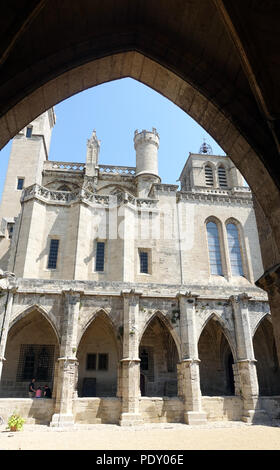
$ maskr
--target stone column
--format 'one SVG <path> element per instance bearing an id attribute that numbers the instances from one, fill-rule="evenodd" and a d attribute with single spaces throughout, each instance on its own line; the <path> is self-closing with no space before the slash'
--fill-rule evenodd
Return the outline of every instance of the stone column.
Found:
<path id="1" fill-rule="evenodd" d="M 1 290 L 2 295 L 4 293 L 1 304 L 0 321 L 0 326 L 1 330 L 0 331 L 0 382 L 1 380 L 3 367 L 5 359 L 5 352 L 8 334 L 9 328 L 10 319 L 12 310 L 14 295 L 17 291 L 17 287 L 8 287 L 7 290 Z"/>
<path id="2" fill-rule="evenodd" d="M 66 426 L 74 424 L 73 409 L 73 400 L 76 394 L 78 371 L 78 362 L 76 357 L 77 341 L 77 334 L 80 303 L 80 298 L 83 292 L 77 291 L 69 290 L 63 291 L 64 301 L 64 315 L 62 329 L 62 335 L 60 352 L 60 356 L 57 363 L 56 372 L 55 403 L 55 413 L 52 418 L 51 426 Z"/>
<path id="3" fill-rule="evenodd" d="M 131 425 L 140 424 L 142 421 L 139 409 L 140 385 L 140 370 L 139 347 L 139 334 L 138 330 L 139 320 L 139 298 L 142 293 L 131 290 L 129 291 L 122 291 L 124 302 L 123 331 L 123 357 L 121 361 L 121 386 L 122 408 L 120 420 L 120 425 Z"/>
<path id="4" fill-rule="evenodd" d="M 180 321 L 181 343 L 181 355 L 182 359 L 178 365 L 178 373 L 179 393 L 183 396 L 185 407 L 184 415 L 185 423 L 191 425 L 198 424 L 202 424 L 206 422 L 206 414 L 202 410 L 200 384 L 199 360 L 198 355 L 197 333 L 195 319 L 195 308 L 196 300 L 198 296 L 190 293 L 178 293 L 180 308 Z"/>
<path id="5" fill-rule="evenodd" d="M 242 420 L 246 422 L 255 422 L 267 420 L 268 418 L 264 410 L 260 410 L 259 399 L 259 391 L 256 367 L 256 361 L 254 355 L 248 308 L 249 297 L 246 293 L 239 295 L 230 297 L 233 309 L 233 313 L 235 328 L 235 332 L 237 348 L 237 364 L 240 380 L 241 394 L 243 398 L 243 403 L 244 407 Z"/>

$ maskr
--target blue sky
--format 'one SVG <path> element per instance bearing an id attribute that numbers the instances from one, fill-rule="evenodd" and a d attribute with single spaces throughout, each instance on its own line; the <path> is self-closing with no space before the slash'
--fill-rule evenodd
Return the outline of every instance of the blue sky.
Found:
<path id="1" fill-rule="evenodd" d="M 86 143 L 91 134 L 93 129 L 96 129 L 97 136 L 101 141 L 100 157 L 99 162 L 105 164 L 135 166 L 135 154 L 133 139 L 135 129 L 139 130 L 156 128 L 160 136 L 159 159 L 159 173 L 163 183 L 175 184 L 190 152 L 197 153 L 204 139 L 211 145 L 214 154 L 224 155 L 223 151 L 213 139 L 191 118 L 170 101 L 148 87 L 130 78 L 126 78 L 97 86 L 76 95 L 55 106 L 57 121 L 53 131 L 49 160 L 85 162 L 86 154 Z M 0 153 L 0 195 L 2 192 L 11 145 L 9 142 Z"/>

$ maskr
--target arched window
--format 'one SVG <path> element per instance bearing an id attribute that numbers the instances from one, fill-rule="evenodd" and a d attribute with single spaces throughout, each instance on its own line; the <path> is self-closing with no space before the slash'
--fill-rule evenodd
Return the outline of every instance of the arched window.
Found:
<path id="1" fill-rule="evenodd" d="M 226 169 L 221 164 L 218 169 L 218 177 L 219 187 L 222 188 L 226 188 L 228 187 L 227 182 L 227 178 Z"/>
<path id="2" fill-rule="evenodd" d="M 217 224 L 211 221 L 207 223 L 206 228 L 207 228 L 208 248 L 209 252 L 210 270 L 211 274 L 218 275 L 223 275 L 221 255 L 220 247 L 219 234 Z"/>
<path id="3" fill-rule="evenodd" d="M 243 276 L 244 274 L 243 269 L 241 252 L 240 247 L 238 230 L 236 225 L 232 223 L 228 223 L 226 228 L 227 228 L 228 247 L 229 251 L 229 255 L 231 267 L 231 272 L 233 276 Z"/>
<path id="4" fill-rule="evenodd" d="M 213 172 L 212 167 L 210 165 L 206 165 L 205 168 L 205 180 L 206 186 L 212 186 L 214 185 Z"/>

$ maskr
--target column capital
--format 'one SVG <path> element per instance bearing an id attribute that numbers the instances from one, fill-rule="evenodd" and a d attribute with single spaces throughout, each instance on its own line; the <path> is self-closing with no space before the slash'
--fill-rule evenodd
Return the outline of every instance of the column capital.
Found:
<path id="1" fill-rule="evenodd" d="M 66 300 L 67 298 L 69 303 L 70 304 L 75 304 L 80 301 L 81 296 L 84 295 L 84 291 L 83 290 L 79 290 L 71 289 L 72 288 L 68 289 L 62 290 L 62 294 Z"/>
<path id="2" fill-rule="evenodd" d="M 244 304 L 248 304 L 248 301 L 253 297 L 251 297 L 246 293 L 240 293 L 242 294 L 233 295 L 229 297 L 229 301 L 233 304 L 235 303 L 239 304 L 243 303 Z"/>
<path id="3" fill-rule="evenodd" d="M 201 360 L 198 358 L 185 358 L 178 362 L 181 364 L 184 364 L 188 366 L 192 365 L 193 364 L 200 364 Z"/>
<path id="4" fill-rule="evenodd" d="M 61 291 L 63 295 L 68 295 L 66 294 L 74 296 L 80 295 L 78 296 L 84 295 L 84 290 L 80 289 L 76 289 L 71 288 L 67 289 L 64 289 Z"/>
<path id="5" fill-rule="evenodd" d="M 135 289 L 125 289 L 121 291 L 121 296 L 126 297 L 133 297 L 137 296 L 139 297 L 143 295 L 143 292 L 139 290 L 139 291 Z"/>
<path id="6" fill-rule="evenodd" d="M 186 292 L 179 291 L 176 295 L 177 299 L 184 298 L 196 301 L 199 296 L 199 294 L 193 293 L 190 291 L 184 291 Z"/>

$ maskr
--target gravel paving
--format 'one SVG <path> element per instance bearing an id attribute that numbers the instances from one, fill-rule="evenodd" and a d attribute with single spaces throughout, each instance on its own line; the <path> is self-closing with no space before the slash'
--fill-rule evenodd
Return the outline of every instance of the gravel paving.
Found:
<path id="1" fill-rule="evenodd" d="M 5 425 L 0 426 L 0 450 L 280 450 L 280 422 L 272 426 L 260 425 L 252 425 L 240 422 L 217 421 L 198 426 L 190 426 L 182 424 L 172 423 L 148 424 L 130 427 L 122 427 L 115 425 L 102 424 L 92 425 L 77 425 L 67 428 L 57 428 L 41 425 L 33 425 L 25 424 L 23 430 L 19 432 L 11 432 L 5 429 Z"/>

